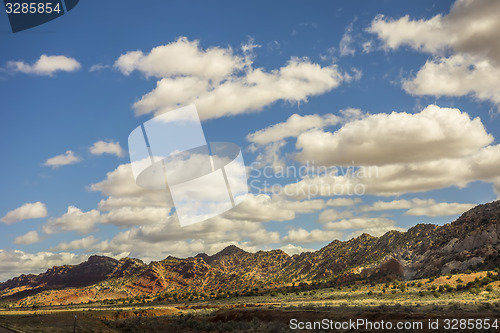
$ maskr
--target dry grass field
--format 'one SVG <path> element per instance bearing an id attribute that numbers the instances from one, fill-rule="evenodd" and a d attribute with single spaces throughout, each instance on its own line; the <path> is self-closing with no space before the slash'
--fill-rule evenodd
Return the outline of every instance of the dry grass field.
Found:
<path id="1" fill-rule="evenodd" d="M 487 272 L 467 273 L 405 282 L 393 281 L 389 283 L 359 283 L 331 288 L 312 289 L 307 286 L 270 291 L 254 296 L 242 296 L 207 299 L 195 298 L 185 301 L 160 300 L 153 298 L 142 303 L 130 305 L 126 300 L 121 304 L 92 304 L 30 308 L 6 307 L 0 312 L 0 326 L 15 332 L 74 332 L 124 332 L 289 332 L 291 319 L 314 322 L 323 320 L 344 321 L 361 319 L 391 322 L 406 321 L 426 323 L 430 320 L 461 319 L 479 319 L 500 320 L 500 281 L 489 282 Z M 476 331 L 494 332 L 500 330 L 493 329 Z M 426 332 L 420 329 L 407 331 Z"/>

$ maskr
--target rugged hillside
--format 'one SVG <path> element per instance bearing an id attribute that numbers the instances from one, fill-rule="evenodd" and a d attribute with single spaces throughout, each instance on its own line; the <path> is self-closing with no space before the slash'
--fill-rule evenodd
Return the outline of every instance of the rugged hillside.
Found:
<path id="1" fill-rule="evenodd" d="M 20 303 L 28 299 L 32 302 L 60 304 L 118 298 L 123 298 L 167 292 L 195 291 L 200 292 L 235 291 L 258 287 L 269 287 L 291 283 L 297 283 L 310 281 L 339 282 L 355 279 L 409 279 L 463 271 L 471 267 L 490 268 L 500 266 L 500 201 L 478 206 L 464 214 L 453 223 L 442 226 L 420 224 L 405 232 L 391 231 L 380 237 L 375 237 L 365 234 L 347 241 L 336 240 L 319 250 L 291 256 L 280 250 L 264 251 L 250 253 L 232 245 L 212 256 L 203 253 L 186 259 L 171 257 L 147 265 L 137 259 L 126 258 L 119 260 L 101 256 L 91 256 L 86 262 L 73 266 L 54 267 L 39 275 L 22 275 L 0 284 L 0 301 L 16 301 Z"/>

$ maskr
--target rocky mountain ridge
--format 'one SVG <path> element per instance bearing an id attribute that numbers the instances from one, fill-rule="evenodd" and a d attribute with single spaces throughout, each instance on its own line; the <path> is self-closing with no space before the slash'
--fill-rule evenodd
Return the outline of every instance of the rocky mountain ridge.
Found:
<path id="1" fill-rule="evenodd" d="M 130 297 L 176 291 L 187 291 L 206 292 L 225 290 L 243 290 L 256 287 L 267 288 L 289 284 L 313 281 L 327 283 L 340 283 L 357 279 L 383 280 L 388 279 L 411 279 L 464 271 L 472 267 L 500 267 L 500 200 L 492 203 L 477 206 L 465 213 L 452 223 L 441 226 L 420 224 L 410 228 L 407 232 L 391 231 L 380 237 L 363 234 L 347 241 L 336 240 L 319 250 L 290 256 L 281 250 L 261 251 L 252 254 L 232 245 L 211 256 L 203 253 L 184 259 L 171 257 L 147 264 L 138 259 L 126 258 L 118 260 L 102 256 L 92 256 L 80 265 L 54 267 L 39 275 L 22 275 L 0 284 L 0 301 L 18 301 L 35 297 L 54 304 L 66 304 L 74 302 Z"/>

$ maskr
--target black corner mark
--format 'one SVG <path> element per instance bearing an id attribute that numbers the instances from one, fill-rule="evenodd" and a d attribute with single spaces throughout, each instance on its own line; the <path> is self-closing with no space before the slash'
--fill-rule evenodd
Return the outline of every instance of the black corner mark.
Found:
<path id="1" fill-rule="evenodd" d="M 79 0 L 4 0 L 5 10 L 8 16 L 12 31 L 13 33 L 32 28 L 45 23 L 61 16 L 72 9 L 78 4 Z"/>
<path id="2" fill-rule="evenodd" d="M 65 1 L 67 11 L 70 11 L 72 9 L 78 4 L 79 0 L 64 0 L 64 3 Z"/>

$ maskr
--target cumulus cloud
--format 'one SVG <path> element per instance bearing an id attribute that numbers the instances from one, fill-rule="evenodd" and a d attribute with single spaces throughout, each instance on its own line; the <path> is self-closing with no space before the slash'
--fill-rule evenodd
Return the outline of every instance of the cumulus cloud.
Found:
<path id="1" fill-rule="evenodd" d="M 345 238 L 349 239 L 357 237 L 365 233 L 375 237 L 379 237 L 390 231 L 395 231 L 404 232 L 407 230 L 405 229 L 400 227 L 394 226 L 385 226 L 380 227 L 373 227 L 355 230 Z"/>
<path id="2" fill-rule="evenodd" d="M 74 207 L 58 219 L 49 220 L 45 228 L 47 232 L 72 231 L 83 233 L 93 229 L 97 224 L 112 224 L 127 229 L 119 233 L 112 239 L 89 245 L 92 250 L 117 256 L 122 254 L 140 257 L 145 260 L 159 260 L 169 255 L 188 256 L 201 252 L 216 252 L 231 243 L 248 250 L 258 250 L 273 244 L 282 244 L 279 232 L 269 231 L 262 224 L 269 221 L 286 221 L 294 219 L 299 214 L 313 213 L 324 208 L 326 203 L 322 200 L 292 201 L 279 196 L 257 195 L 249 194 L 241 204 L 221 215 L 200 223 L 185 227 L 181 227 L 173 215 L 168 214 L 172 205 L 168 204 L 166 191 L 152 191 L 136 186 L 129 164 L 123 164 L 107 174 L 105 179 L 89 186 L 89 190 L 97 191 L 107 197 L 98 204 L 99 211 L 95 210 L 84 212 Z M 51 250 L 72 250 L 81 242 L 72 242 L 67 244 L 63 244 Z"/>
<path id="3" fill-rule="evenodd" d="M 263 194 L 256 195 L 248 194 L 245 200 L 239 205 L 233 209 L 223 214 L 224 217 L 234 220 L 257 221 L 261 222 L 276 221 L 285 221 L 294 219 L 297 213 L 311 213 L 319 210 L 325 207 L 324 200 L 290 201 L 286 200 L 278 196 L 271 197 L 267 195 Z"/>
<path id="4" fill-rule="evenodd" d="M 322 223 L 327 222 L 338 220 L 346 218 L 351 218 L 353 215 L 351 211 L 344 211 L 340 212 L 336 210 L 332 209 L 326 209 L 320 213 L 318 218 L 318 222 Z"/>
<path id="5" fill-rule="evenodd" d="M 74 206 L 68 206 L 67 212 L 61 216 L 57 218 L 51 218 L 43 228 L 44 232 L 50 234 L 62 231 L 75 231 L 79 233 L 87 233 L 93 230 L 95 224 L 99 221 L 100 215 L 99 211 L 95 210 L 84 212 L 80 209 Z"/>
<path id="6" fill-rule="evenodd" d="M 361 110 L 352 108 L 340 110 L 341 117 L 333 114 L 317 115 L 304 115 L 294 114 L 288 118 L 285 122 L 275 124 L 247 135 L 247 140 L 252 143 L 249 148 L 254 152 L 258 152 L 255 162 L 254 167 L 260 167 L 271 166 L 277 172 L 281 169 L 285 169 L 286 159 L 282 152 L 282 148 L 287 145 L 286 139 L 291 138 L 295 138 L 302 133 L 312 130 L 326 127 L 362 118 L 366 116 Z"/>
<path id="7" fill-rule="evenodd" d="M 59 244 L 53 248 L 50 249 L 50 251 L 67 251 L 83 249 L 88 249 L 92 247 L 97 241 L 97 239 L 93 236 L 89 236 L 84 238 L 75 240 L 68 242 L 63 242 Z"/>
<path id="8" fill-rule="evenodd" d="M 384 228 L 393 227 L 396 225 L 395 221 L 382 217 L 355 217 L 357 218 L 346 219 L 336 222 L 330 222 L 325 224 L 325 228 L 332 230 L 362 229 L 373 228 Z"/>
<path id="9" fill-rule="evenodd" d="M 368 211 L 379 211 L 388 210 L 407 209 L 411 207 L 412 207 L 412 202 L 408 200 L 402 199 L 398 200 L 395 200 L 387 202 L 385 201 L 377 201 L 372 204 L 373 205 L 368 206 L 364 206 L 360 207 L 361 211 L 365 212 Z"/>
<path id="10" fill-rule="evenodd" d="M 287 144 L 285 140 L 281 140 L 279 141 L 271 142 L 262 147 L 256 145 L 252 145 L 249 147 L 252 152 L 258 151 L 258 154 L 255 160 L 252 164 L 252 167 L 259 168 L 270 166 L 276 171 L 280 169 L 285 169 L 286 163 L 284 156 L 282 154 L 282 148 Z"/>
<path id="11" fill-rule="evenodd" d="M 107 213 L 100 216 L 98 221 L 101 223 L 112 224 L 121 227 L 127 227 L 148 224 L 162 223 L 164 221 L 168 218 L 170 209 L 163 207 L 119 207 L 111 210 Z"/>
<path id="12" fill-rule="evenodd" d="M 396 49 L 403 45 L 407 45 L 417 50 L 433 54 L 442 53 L 450 49 L 460 52 L 476 55 L 484 55 L 496 62 L 500 62 L 500 23 L 496 14 L 500 11 L 500 4 L 495 0 L 480 0 L 476 1 L 462 0 L 457 0 L 451 9 L 449 14 L 444 16 L 440 14 L 428 19 L 413 20 L 407 15 L 397 20 L 378 16 L 373 20 L 368 30 L 378 36 L 383 42 L 385 48 Z"/>
<path id="13" fill-rule="evenodd" d="M 61 166 L 73 164 L 77 163 L 81 161 L 81 158 L 75 155 L 73 151 L 69 150 L 62 154 L 58 155 L 48 159 L 45 161 L 44 165 L 52 167 L 53 169 L 57 168 Z"/>
<path id="14" fill-rule="evenodd" d="M 437 158 L 431 161 L 387 164 L 378 167 L 360 168 L 363 172 L 358 175 L 357 173 L 344 175 L 321 175 L 305 178 L 296 183 L 286 185 L 282 191 L 289 197 L 297 199 L 312 198 L 319 196 L 350 196 L 371 194 L 382 196 L 390 196 L 421 192 L 454 186 L 463 189 L 468 183 L 479 180 L 493 184 L 495 192 L 500 196 L 500 172 L 498 168 L 500 161 L 500 145 L 484 147 L 474 154 L 467 156 L 455 158 Z"/>
<path id="15" fill-rule="evenodd" d="M 14 71 L 22 72 L 27 74 L 31 74 L 51 76 L 58 71 L 73 72 L 81 68 L 81 66 L 79 62 L 73 58 L 71 58 L 64 56 L 53 56 L 41 55 L 41 57 L 32 65 L 26 63 L 22 61 L 9 61 L 7 64 L 8 68 Z"/>
<path id="16" fill-rule="evenodd" d="M 46 271 L 48 267 L 70 264 L 76 264 L 86 260 L 89 255 L 78 255 L 66 252 L 60 253 L 44 252 L 32 253 L 28 253 L 18 250 L 8 250 L 0 249 L 0 280 L 6 280 L 20 274 L 25 274 L 32 273 L 36 274 Z"/>
<path id="17" fill-rule="evenodd" d="M 155 89 L 141 98 L 134 105 L 136 115 L 167 112 L 180 106 L 196 103 L 201 119 L 217 118 L 228 115 L 234 115 L 246 112 L 261 110 L 266 106 L 280 100 L 292 102 L 306 102 L 308 97 L 325 93 L 336 87 L 343 81 L 352 79 L 350 75 L 345 75 L 334 65 L 323 67 L 305 58 L 292 58 L 285 66 L 268 72 L 261 68 L 252 68 L 253 56 L 248 54 L 253 48 L 243 47 L 244 56 L 235 55 L 231 48 L 220 48 L 214 47 L 206 49 L 201 48 L 198 41 L 190 41 L 182 37 L 172 43 L 154 48 L 147 55 L 140 51 L 129 52 L 120 56 L 114 65 L 127 76 L 136 69 L 146 75 L 160 78 Z"/>
<path id="18" fill-rule="evenodd" d="M 302 228 L 295 229 L 289 230 L 287 235 L 283 238 L 283 242 L 306 243 L 312 243 L 330 241 L 341 238 L 342 233 L 335 231 L 327 230 L 315 229 L 308 231 Z"/>
<path id="19" fill-rule="evenodd" d="M 220 215 L 207 221 L 185 227 L 180 227 L 176 220 L 172 218 L 160 223 L 135 227 L 121 232 L 112 239 L 96 244 L 93 248 L 101 252 L 118 253 L 128 253 L 132 256 L 139 256 L 145 260 L 160 260 L 169 255 L 182 257 L 191 256 L 199 252 L 214 253 L 229 245 L 233 244 L 251 251 L 259 250 L 262 246 L 280 242 L 279 233 L 267 231 L 260 223 L 228 219 Z"/>
<path id="20" fill-rule="evenodd" d="M 458 54 L 453 56 L 436 58 L 427 61 L 414 77 L 408 79 L 403 82 L 403 88 L 409 93 L 417 95 L 456 96 L 472 95 L 479 100 L 489 100 L 500 106 L 500 65 L 495 64 L 490 60 L 479 57 L 475 57 L 467 55 Z"/>
<path id="21" fill-rule="evenodd" d="M 201 49 L 198 40 L 190 41 L 185 37 L 180 37 L 178 40 L 169 44 L 156 47 L 151 50 L 149 54 L 145 54 L 141 51 L 134 51 L 125 53 L 118 58 L 114 66 L 127 75 L 136 70 L 142 72 L 147 76 L 161 77 L 180 76 L 197 76 L 215 80 L 219 80 L 230 75 L 236 71 L 243 69 L 245 65 L 244 58 L 239 56 L 234 55 L 231 48 L 224 48 L 212 47 L 205 50 Z"/>
<path id="22" fill-rule="evenodd" d="M 37 231 L 31 231 L 23 235 L 19 236 L 14 239 L 14 244 L 20 244 L 27 245 L 39 242 L 41 240 L 39 236 Z"/>
<path id="23" fill-rule="evenodd" d="M 43 218 L 47 216 L 47 210 L 45 204 L 39 201 L 34 203 L 27 203 L 13 210 L 8 212 L 5 216 L 0 219 L 3 223 L 9 224 L 17 222 L 28 219 Z"/>
<path id="24" fill-rule="evenodd" d="M 309 252 L 314 251 L 314 249 L 302 248 L 304 247 L 292 244 L 288 244 L 281 247 L 279 248 L 291 256 L 297 254 L 299 254 L 305 252 Z"/>
<path id="25" fill-rule="evenodd" d="M 426 200 L 422 200 L 414 199 L 415 207 L 412 208 L 405 212 L 405 215 L 418 216 L 429 216 L 433 217 L 442 216 L 449 216 L 462 214 L 466 211 L 471 209 L 477 205 L 475 204 L 453 203 L 437 203 L 432 199 Z"/>
<path id="26" fill-rule="evenodd" d="M 115 155 L 118 157 L 123 157 L 124 155 L 124 151 L 120 145 L 119 142 L 115 142 L 97 141 L 89 148 L 90 153 L 94 155 L 110 154 Z"/>
<path id="27" fill-rule="evenodd" d="M 145 189 L 137 185 L 134 178 L 130 163 L 120 165 L 114 170 L 107 173 L 105 179 L 89 186 L 89 190 L 101 192 L 102 194 L 111 198 L 129 198 L 132 200 L 142 197 L 145 201 L 146 198 L 151 198 L 153 202 L 165 202 L 165 196 L 163 191 L 157 191 Z"/>
<path id="28" fill-rule="evenodd" d="M 341 120 L 337 115 L 329 114 L 322 116 L 316 114 L 312 115 L 306 115 L 302 116 L 298 114 L 293 114 L 284 122 L 276 124 L 247 135 L 247 141 L 260 145 L 265 145 L 273 142 L 280 141 L 289 137 L 295 137 L 304 132 L 314 128 L 321 128 L 339 123 Z"/>
<path id="29" fill-rule="evenodd" d="M 353 206 L 363 201 L 362 200 L 361 198 L 335 198 L 333 199 L 329 199 L 326 203 L 327 206 L 337 207 L 348 206 Z"/>
<path id="30" fill-rule="evenodd" d="M 450 203 L 442 202 L 438 203 L 433 199 L 426 199 L 426 200 L 415 198 L 411 200 L 407 200 L 403 199 L 390 201 L 377 201 L 369 206 L 361 206 L 360 210 L 364 212 L 369 211 L 379 211 L 390 210 L 407 209 L 404 214 L 414 216 L 430 216 L 430 217 L 458 215 L 476 206 L 476 204 L 470 203 Z"/>
<path id="31" fill-rule="evenodd" d="M 296 147 L 301 150 L 297 155 L 297 159 L 303 162 L 310 161 L 323 165 L 375 165 L 427 161 L 448 157 L 450 158 L 470 155 L 493 141 L 493 137 L 487 133 L 479 117 L 471 120 L 468 114 L 457 109 L 441 108 L 435 105 L 430 105 L 419 113 L 413 114 L 402 112 L 383 113 L 371 115 L 365 118 L 347 123 L 336 132 L 327 132 L 320 130 L 314 130 L 301 134 L 297 139 Z"/>
<path id="32" fill-rule="evenodd" d="M 427 61 L 425 65 L 420 69 L 415 77 L 404 81 L 403 88 L 410 93 L 418 95 L 455 96 L 471 95 L 480 100 L 489 100 L 498 106 L 500 102 L 500 80 L 498 74 L 500 70 L 500 23 L 496 15 L 500 10 L 500 3 L 495 0 L 457 0 L 447 15 L 437 15 L 429 19 L 412 20 L 408 15 L 398 19 L 393 19 L 377 16 L 372 22 L 368 31 L 377 35 L 382 42 L 384 48 L 393 50 L 406 45 L 418 51 L 433 54 L 435 58 Z"/>

